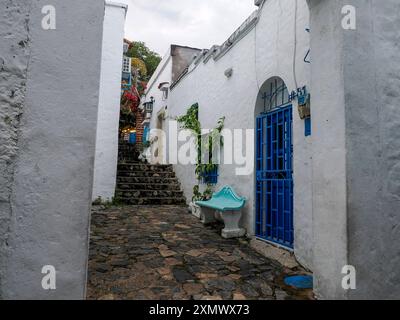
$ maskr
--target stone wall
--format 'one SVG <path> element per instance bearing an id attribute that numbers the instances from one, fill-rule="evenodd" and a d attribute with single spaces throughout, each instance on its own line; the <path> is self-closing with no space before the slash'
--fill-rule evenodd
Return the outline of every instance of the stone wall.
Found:
<path id="1" fill-rule="evenodd" d="M 142 144 L 143 140 L 144 127 L 143 122 L 145 120 L 144 117 L 144 113 L 140 111 L 138 111 L 136 117 L 136 124 L 137 138 L 137 142 L 139 145 Z"/>
<path id="2" fill-rule="evenodd" d="M 75 0 L 65 1 L 61 0 L 45 1 L 1 0 L 0 32 L 2 43 L 0 54 L 1 76 L 7 82 L 1 81 L 0 137 L 2 150 L 0 163 L 1 177 L 0 183 L 1 247 L 0 257 L 1 293 L 3 299 L 79 299 L 85 296 L 86 270 L 88 251 L 89 221 L 94 162 L 101 55 L 102 31 L 104 12 L 104 2 L 96 0 L 79 1 Z M 56 290 L 47 291 L 42 288 L 42 268 L 46 265 L 53 265 L 57 272 Z M 42 7 L 50 4 L 56 8 L 56 30 L 43 30 L 42 25 Z"/>

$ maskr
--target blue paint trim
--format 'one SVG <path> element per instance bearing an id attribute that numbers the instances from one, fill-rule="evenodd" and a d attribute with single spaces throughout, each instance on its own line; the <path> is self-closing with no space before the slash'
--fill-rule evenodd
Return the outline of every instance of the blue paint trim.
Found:
<path id="1" fill-rule="evenodd" d="M 311 136 L 312 134 L 312 125 L 311 118 L 306 118 L 305 121 L 304 126 L 305 124 L 305 136 Z"/>
<path id="2" fill-rule="evenodd" d="M 149 142 L 150 130 L 149 126 L 147 125 L 145 125 L 143 132 L 143 136 L 142 140 L 144 140 L 141 142 L 145 143 Z"/>

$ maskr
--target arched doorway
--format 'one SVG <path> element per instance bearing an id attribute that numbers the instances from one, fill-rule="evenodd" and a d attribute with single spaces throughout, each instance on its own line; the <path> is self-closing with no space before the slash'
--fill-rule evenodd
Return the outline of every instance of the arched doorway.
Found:
<path id="1" fill-rule="evenodd" d="M 286 85 L 281 78 L 274 77 L 264 83 L 260 90 L 258 102 L 256 108 L 256 188 L 256 202 L 255 206 L 256 212 L 256 223 L 255 230 L 257 238 L 275 243 L 284 247 L 293 248 L 294 242 L 293 209 L 293 126 L 292 107 Z"/>

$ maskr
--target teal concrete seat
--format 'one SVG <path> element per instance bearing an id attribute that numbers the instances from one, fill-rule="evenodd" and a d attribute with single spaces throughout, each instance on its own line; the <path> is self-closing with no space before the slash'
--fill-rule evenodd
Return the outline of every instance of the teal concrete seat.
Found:
<path id="1" fill-rule="evenodd" d="M 242 209 L 246 203 L 246 199 L 237 195 L 233 189 L 229 186 L 225 186 L 218 192 L 213 194 L 212 198 L 208 201 L 197 201 L 196 204 L 201 207 L 205 207 L 207 208 L 214 209 L 221 212 L 232 211 L 238 211 Z"/>

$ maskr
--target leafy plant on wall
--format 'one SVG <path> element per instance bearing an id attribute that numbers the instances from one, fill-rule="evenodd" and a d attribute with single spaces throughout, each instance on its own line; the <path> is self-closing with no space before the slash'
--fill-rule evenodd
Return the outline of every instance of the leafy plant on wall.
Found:
<path id="1" fill-rule="evenodd" d="M 189 108 L 186 114 L 177 118 L 178 123 L 180 124 L 182 129 L 186 129 L 192 131 L 192 132 L 197 138 L 196 142 L 198 146 L 200 142 L 201 130 L 201 126 L 200 122 L 198 118 L 199 105 L 196 103 Z"/>
<path id="2" fill-rule="evenodd" d="M 209 163 L 205 164 L 202 163 L 202 151 L 208 151 L 211 161 L 212 157 L 213 146 L 219 145 L 223 145 L 221 134 L 224 127 L 225 117 L 219 119 L 215 128 L 211 130 L 207 140 L 202 143 L 202 137 L 201 135 L 202 131 L 201 124 L 198 118 L 199 109 L 199 105 L 196 103 L 189 108 L 186 114 L 177 118 L 177 120 L 181 127 L 181 129 L 190 130 L 196 138 L 195 141 L 198 154 L 195 171 L 198 181 L 202 180 L 203 175 L 214 171 L 218 168 L 218 164 Z M 193 190 L 194 194 L 194 199 L 199 200 L 206 200 L 212 197 L 212 187 L 209 183 L 203 195 L 199 191 L 199 185 L 196 185 Z"/>
<path id="3" fill-rule="evenodd" d="M 208 153 L 209 157 L 207 164 L 202 164 L 200 160 L 196 167 L 196 174 L 199 179 L 205 174 L 208 174 L 214 172 L 218 169 L 218 164 L 212 164 L 214 147 L 217 146 L 223 146 L 223 141 L 221 135 L 221 133 L 224 127 L 225 117 L 221 117 L 218 121 L 216 127 L 209 132 L 208 138 L 204 141 L 200 141 L 201 145 L 200 151 L 204 151 Z"/>
<path id="4" fill-rule="evenodd" d="M 213 187 L 210 185 L 208 185 L 203 193 L 200 192 L 200 187 L 199 185 L 195 185 L 193 189 L 193 193 L 192 202 L 194 203 L 197 201 L 206 201 L 211 199 L 213 194 Z"/>

